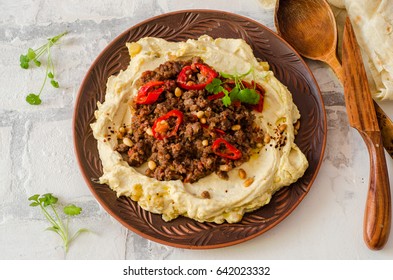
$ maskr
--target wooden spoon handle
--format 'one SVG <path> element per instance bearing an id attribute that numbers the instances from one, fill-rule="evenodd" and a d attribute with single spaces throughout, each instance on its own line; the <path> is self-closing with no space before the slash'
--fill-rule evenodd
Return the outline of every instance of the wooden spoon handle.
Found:
<path id="1" fill-rule="evenodd" d="M 363 236 L 365 242 L 370 249 L 379 250 L 383 248 L 387 241 L 389 236 L 391 224 L 390 214 L 391 212 L 391 197 L 389 183 L 388 173 L 385 161 L 385 157 L 380 131 L 376 131 L 374 132 L 360 132 L 368 148 L 370 159 L 370 178 L 364 220 L 364 231 Z"/>
<path id="2" fill-rule="evenodd" d="M 328 55 L 324 60 L 333 70 L 343 85 L 344 78 L 342 66 L 337 57 L 335 53 L 331 53 L 333 54 Z"/>

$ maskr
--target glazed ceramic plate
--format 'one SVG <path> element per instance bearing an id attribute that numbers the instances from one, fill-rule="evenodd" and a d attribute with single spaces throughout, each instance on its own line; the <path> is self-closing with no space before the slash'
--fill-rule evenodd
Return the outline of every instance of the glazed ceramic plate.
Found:
<path id="1" fill-rule="evenodd" d="M 299 204 L 309 191 L 320 167 L 326 142 L 326 117 L 320 91 L 312 74 L 306 64 L 290 46 L 269 29 L 257 22 L 242 16 L 226 12 L 209 10 L 191 10 L 174 12 L 154 17 L 132 27 L 120 35 L 105 48 L 89 69 L 81 86 L 76 104 L 73 123 L 75 148 L 81 171 L 92 193 L 105 210 L 127 228 L 148 239 L 167 245 L 184 248 L 202 249 L 223 247 L 243 242 L 260 235 L 282 222 Z M 89 124 L 95 121 L 94 114 L 97 101 L 104 102 L 107 78 L 126 68 L 129 62 L 129 55 L 125 44 L 147 36 L 159 37 L 172 41 L 184 41 L 190 38 L 195 39 L 206 33 L 214 38 L 243 38 L 252 48 L 256 57 L 269 63 L 275 75 L 293 93 L 293 98 L 301 113 L 301 127 L 296 139 L 296 143 L 307 157 L 310 165 L 304 176 L 291 186 L 284 188 L 275 194 L 270 203 L 254 212 L 246 214 L 240 223 L 228 224 L 201 223 L 182 217 L 169 222 L 164 222 L 159 215 L 150 213 L 140 208 L 137 203 L 126 197 L 119 197 L 106 185 L 99 184 L 97 180 L 103 173 L 96 142 Z"/>

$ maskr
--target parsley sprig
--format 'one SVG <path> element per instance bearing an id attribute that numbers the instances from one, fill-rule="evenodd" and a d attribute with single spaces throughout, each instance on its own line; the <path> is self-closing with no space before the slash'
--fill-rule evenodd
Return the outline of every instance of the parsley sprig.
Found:
<path id="1" fill-rule="evenodd" d="M 31 93 L 26 96 L 26 100 L 29 104 L 34 105 L 38 105 L 42 103 L 40 96 L 49 77 L 51 85 L 55 88 L 59 88 L 59 84 L 55 77 L 55 71 L 51 53 L 51 47 L 56 44 L 60 38 L 61 38 L 68 33 L 64 32 L 49 39 L 46 43 L 36 49 L 29 48 L 26 54 L 20 55 L 20 64 L 21 68 L 26 69 L 30 68 L 30 63 L 34 63 L 37 67 L 41 67 L 41 61 L 39 60 L 42 55 L 46 55 L 46 68 L 45 77 L 40 90 L 38 94 L 35 93 Z"/>
<path id="2" fill-rule="evenodd" d="M 41 195 L 36 194 L 28 198 L 29 201 L 33 201 L 30 204 L 31 207 L 40 207 L 45 217 L 52 225 L 45 230 L 53 231 L 62 238 L 65 251 L 67 254 L 70 243 L 76 239 L 81 233 L 89 231 L 88 229 L 82 228 L 77 231 L 77 232 L 70 236 L 69 231 L 69 218 L 80 214 L 82 210 L 80 207 L 70 204 L 64 207 L 63 211 L 67 218 L 66 223 L 62 220 L 56 209 L 56 205 L 58 201 L 58 198 L 49 193 Z"/>
<path id="3" fill-rule="evenodd" d="M 210 84 L 206 85 L 205 89 L 209 92 L 215 94 L 222 92 L 224 93 L 222 100 L 223 104 L 227 107 L 233 103 L 231 102 L 239 101 L 243 103 L 252 104 L 258 104 L 260 97 L 260 95 L 256 92 L 255 88 L 250 89 L 245 86 L 242 82 L 242 78 L 243 78 L 252 72 L 252 68 L 247 72 L 240 75 L 234 74 L 234 75 L 220 72 L 220 77 L 234 81 L 235 85 L 230 91 L 224 88 L 225 82 L 218 78 L 213 79 Z"/>

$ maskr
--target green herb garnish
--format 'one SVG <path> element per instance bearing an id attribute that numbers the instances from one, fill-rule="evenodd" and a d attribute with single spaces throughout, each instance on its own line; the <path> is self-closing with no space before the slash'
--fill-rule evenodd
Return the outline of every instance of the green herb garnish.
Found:
<path id="1" fill-rule="evenodd" d="M 240 75 L 235 75 L 224 73 L 220 73 L 221 77 L 234 81 L 235 85 L 230 91 L 224 88 L 225 82 L 218 78 L 213 79 L 210 84 L 206 85 L 205 89 L 210 93 L 217 94 L 222 92 L 224 95 L 222 98 L 223 105 L 227 107 L 233 103 L 231 102 L 239 101 L 243 103 L 252 104 L 258 104 L 260 99 L 260 95 L 256 92 L 255 87 L 250 89 L 243 84 L 241 79 L 251 73 L 252 67 L 248 72 Z"/>
<path id="2" fill-rule="evenodd" d="M 68 32 L 64 32 L 47 40 L 49 41 L 40 47 L 36 49 L 29 48 L 26 54 L 20 56 L 20 66 L 24 69 L 28 69 L 31 61 L 38 67 L 42 66 L 39 59 L 42 55 L 46 54 L 46 69 L 44 81 L 38 94 L 32 93 L 26 96 L 26 100 L 29 104 L 34 105 L 38 105 L 42 103 L 40 96 L 49 77 L 51 85 L 55 88 L 59 88 L 59 83 L 55 79 L 55 72 L 54 65 L 51 54 L 51 48 L 60 38 L 64 36 Z"/>
<path id="3" fill-rule="evenodd" d="M 58 201 L 58 198 L 49 193 L 41 195 L 36 194 L 28 198 L 29 201 L 32 201 L 29 206 L 35 207 L 39 206 L 41 209 L 46 219 L 50 222 L 52 226 L 47 228 L 46 230 L 52 231 L 58 234 L 62 238 L 65 251 L 67 254 L 70 243 L 77 238 L 79 234 L 83 233 L 88 231 L 88 229 L 82 228 L 78 230 L 75 234 L 70 237 L 69 232 L 69 217 L 81 214 L 82 208 L 78 207 L 73 204 L 69 204 L 63 208 L 63 212 L 67 217 L 65 224 L 59 215 L 56 209 L 56 205 Z"/>

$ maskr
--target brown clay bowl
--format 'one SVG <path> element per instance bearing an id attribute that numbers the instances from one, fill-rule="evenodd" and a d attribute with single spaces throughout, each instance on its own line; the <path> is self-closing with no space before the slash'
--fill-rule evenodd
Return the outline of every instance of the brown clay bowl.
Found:
<path id="1" fill-rule="evenodd" d="M 284 220 L 299 204 L 309 191 L 316 176 L 323 158 L 326 141 L 326 115 L 320 91 L 310 70 L 297 52 L 273 32 L 261 24 L 251 19 L 227 12 L 210 10 L 190 10 L 174 12 L 157 16 L 139 23 L 122 33 L 109 44 L 96 59 L 88 71 L 81 85 L 75 107 L 73 123 L 75 151 L 82 175 L 94 196 L 106 211 L 127 228 L 144 237 L 159 243 L 176 247 L 194 249 L 206 249 L 223 247 L 240 243 L 259 236 Z M 301 126 L 295 142 L 305 154 L 310 164 L 303 177 L 290 186 L 282 189 L 275 194 L 269 204 L 253 212 L 246 214 L 241 222 L 233 224 L 200 223 L 184 217 L 165 223 L 159 215 L 150 213 L 140 208 L 137 203 L 126 197 L 119 197 L 106 185 L 98 184 L 97 179 L 102 175 L 102 168 L 97 149 L 97 144 L 89 124 L 94 121 L 94 113 L 97 101 L 104 102 L 107 78 L 126 68 L 129 62 L 129 56 L 125 43 L 138 40 L 143 37 L 150 36 L 160 37 L 172 41 L 182 41 L 192 38 L 197 38 L 205 33 L 215 38 L 243 38 L 252 48 L 256 57 L 262 60 L 268 61 L 277 78 L 292 91 L 294 101 L 301 113 Z"/>

